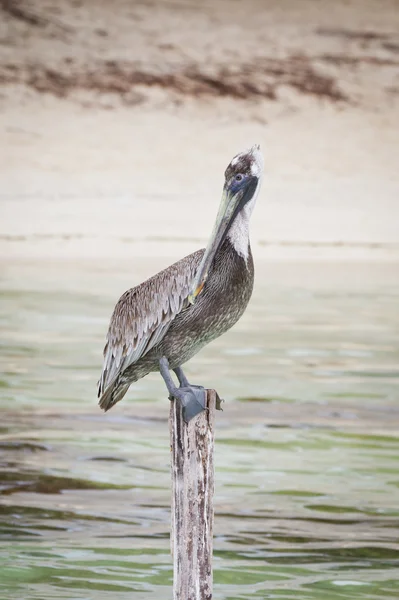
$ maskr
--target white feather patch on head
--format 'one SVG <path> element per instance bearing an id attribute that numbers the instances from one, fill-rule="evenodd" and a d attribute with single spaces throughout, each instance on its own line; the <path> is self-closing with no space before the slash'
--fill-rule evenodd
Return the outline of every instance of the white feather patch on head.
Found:
<path id="1" fill-rule="evenodd" d="M 247 158 L 248 157 L 252 158 L 251 165 L 251 171 L 252 175 L 260 177 L 263 172 L 264 165 L 264 161 L 262 153 L 260 150 L 260 144 L 256 144 L 248 149 L 238 154 L 231 160 L 230 165 L 234 167 L 241 161 L 243 157 Z"/>
<path id="2" fill-rule="evenodd" d="M 263 176 L 264 164 L 264 160 L 262 152 L 260 150 L 260 145 L 254 145 L 249 151 L 253 157 L 253 161 L 251 165 L 251 171 L 252 175 L 257 176 L 260 180 Z"/>

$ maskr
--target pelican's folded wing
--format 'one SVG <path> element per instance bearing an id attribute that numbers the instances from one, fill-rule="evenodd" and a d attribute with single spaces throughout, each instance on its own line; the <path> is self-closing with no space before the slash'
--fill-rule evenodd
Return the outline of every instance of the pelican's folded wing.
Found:
<path id="1" fill-rule="evenodd" d="M 175 263 L 136 287 L 129 290 L 123 294 L 116 305 L 111 319 L 104 351 L 104 357 L 103 370 L 98 385 L 98 396 L 101 396 L 111 383 L 132 364 L 136 362 L 158 343 L 162 340 L 173 320 L 180 311 L 188 305 L 188 297 L 195 274 L 205 250 L 200 250 Z"/>

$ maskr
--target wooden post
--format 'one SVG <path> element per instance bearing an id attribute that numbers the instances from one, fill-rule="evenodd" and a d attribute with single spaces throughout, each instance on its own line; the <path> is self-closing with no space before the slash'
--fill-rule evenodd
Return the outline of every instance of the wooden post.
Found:
<path id="1" fill-rule="evenodd" d="M 215 412 L 218 396 L 214 390 L 207 390 L 207 403 L 208 409 L 194 418 L 187 424 L 183 421 L 180 403 L 175 401 L 171 402 L 170 416 L 171 464 L 172 481 L 171 546 L 174 564 L 173 600 L 211 600 L 213 587 L 212 568 L 213 534 L 214 456 L 214 430 Z"/>

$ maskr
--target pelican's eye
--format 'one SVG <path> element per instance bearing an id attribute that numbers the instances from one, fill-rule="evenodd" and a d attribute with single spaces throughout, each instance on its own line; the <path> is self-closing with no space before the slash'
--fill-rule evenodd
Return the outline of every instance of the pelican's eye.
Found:
<path id="1" fill-rule="evenodd" d="M 244 175 L 240 173 L 235 176 L 235 181 L 240 182 L 244 179 Z"/>

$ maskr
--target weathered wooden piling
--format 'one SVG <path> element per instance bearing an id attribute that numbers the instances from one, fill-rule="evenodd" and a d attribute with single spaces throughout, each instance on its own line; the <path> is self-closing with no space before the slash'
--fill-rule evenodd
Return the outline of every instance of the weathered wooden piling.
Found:
<path id="1" fill-rule="evenodd" d="M 169 420 L 170 428 L 172 488 L 172 508 L 171 547 L 174 564 L 173 600 L 211 600 L 213 585 L 212 560 L 213 546 L 213 521 L 214 511 L 213 506 L 214 484 L 214 432 L 215 412 L 218 396 L 214 390 L 207 390 L 207 410 L 198 415 L 187 424 L 183 420 L 180 402 L 172 401 Z"/>

